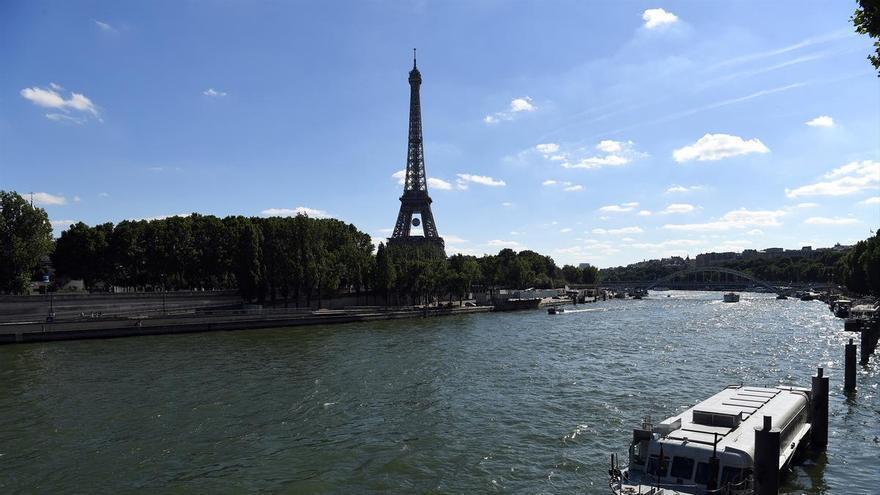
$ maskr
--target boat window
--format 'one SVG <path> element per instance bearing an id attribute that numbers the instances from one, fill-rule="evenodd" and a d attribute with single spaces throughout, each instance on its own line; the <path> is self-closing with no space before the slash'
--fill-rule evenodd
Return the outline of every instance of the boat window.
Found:
<path id="1" fill-rule="evenodd" d="M 709 467 L 708 463 L 703 462 L 699 462 L 697 465 L 695 479 L 694 478 L 695 483 L 699 484 L 706 485 L 708 481 L 709 471 Z"/>
<path id="2" fill-rule="evenodd" d="M 729 483 L 737 483 L 743 480 L 743 468 L 728 467 L 724 467 L 722 471 L 721 480 L 721 486 L 725 485 Z"/>
<path id="3" fill-rule="evenodd" d="M 686 479 L 690 479 L 692 475 L 695 461 L 691 458 L 675 456 L 673 459 L 670 476 L 674 478 Z"/>
<path id="4" fill-rule="evenodd" d="M 668 469 L 669 462 L 669 458 L 665 456 L 663 458 L 662 463 L 659 463 L 659 457 L 656 455 L 651 455 L 648 460 L 648 462 L 646 470 L 648 474 L 662 477 L 666 477 Z"/>

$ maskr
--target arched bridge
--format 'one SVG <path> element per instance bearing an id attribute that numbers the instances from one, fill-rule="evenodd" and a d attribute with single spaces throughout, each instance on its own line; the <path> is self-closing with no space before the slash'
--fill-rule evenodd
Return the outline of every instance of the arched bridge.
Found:
<path id="1" fill-rule="evenodd" d="M 708 272 L 727 274 L 747 279 L 755 284 L 766 288 L 774 292 L 779 293 L 780 289 L 768 283 L 758 279 L 747 273 L 727 268 L 711 266 L 705 266 L 703 267 L 693 267 L 681 270 L 656 280 L 647 286 L 646 289 L 650 290 L 658 286 L 661 286 L 677 278 L 688 275 L 693 273 Z"/>

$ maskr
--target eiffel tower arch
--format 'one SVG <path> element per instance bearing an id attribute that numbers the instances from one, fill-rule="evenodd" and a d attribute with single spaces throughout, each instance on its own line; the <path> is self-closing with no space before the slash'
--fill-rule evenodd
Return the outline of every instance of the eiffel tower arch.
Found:
<path id="1" fill-rule="evenodd" d="M 434 246 L 444 253 L 445 249 L 444 240 L 439 236 L 431 209 L 432 201 L 428 193 L 425 167 L 420 102 L 420 86 L 422 81 L 421 74 L 417 68 L 414 48 L 413 68 L 410 72 L 408 80 L 411 87 L 407 160 L 404 190 L 400 198 L 401 204 L 392 237 L 388 239 L 389 246 L 409 246 L 413 247 Z M 411 227 L 422 226 L 423 235 L 411 235 Z"/>

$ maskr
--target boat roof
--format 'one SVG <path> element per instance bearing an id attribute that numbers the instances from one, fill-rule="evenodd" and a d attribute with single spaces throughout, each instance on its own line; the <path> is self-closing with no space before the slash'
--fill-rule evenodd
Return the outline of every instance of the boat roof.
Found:
<path id="1" fill-rule="evenodd" d="M 731 386 L 679 414 L 664 421 L 655 427 L 653 431 L 661 433 L 661 443 L 693 447 L 711 452 L 717 435 L 719 452 L 742 452 L 753 458 L 755 430 L 763 427 L 763 416 L 772 417 L 772 428 L 780 430 L 786 427 L 792 419 L 807 403 L 808 389 L 793 387 L 783 387 L 771 388 L 744 386 Z"/>

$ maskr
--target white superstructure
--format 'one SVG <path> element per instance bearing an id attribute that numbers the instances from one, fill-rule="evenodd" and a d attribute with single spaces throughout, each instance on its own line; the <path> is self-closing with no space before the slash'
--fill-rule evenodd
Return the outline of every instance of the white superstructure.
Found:
<path id="1" fill-rule="evenodd" d="M 675 493 L 704 494 L 726 489 L 731 493 L 752 493 L 751 480 L 755 454 L 755 431 L 764 427 L 764 416 L 770 416 L 773 429 L 780 431 L 779 468 L 785 467 L 810 430 L 809 415 L 810 389 L 794 387 L 767 388 L 742 386 L 730 386 L 693 407 L 656 425 L 651 425 L 648 419 L 642 427 L 633 431 L 633 439 L 630 446 L 628 467 L 620 469 L 612 464 L 610 485 L 614 494 L 671 494 Z"/>

